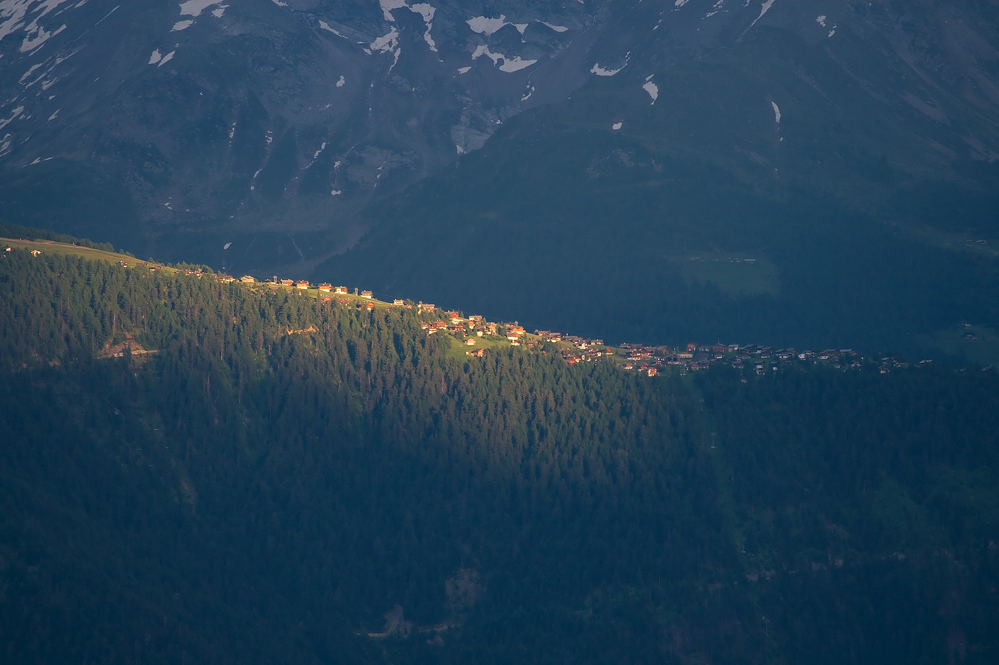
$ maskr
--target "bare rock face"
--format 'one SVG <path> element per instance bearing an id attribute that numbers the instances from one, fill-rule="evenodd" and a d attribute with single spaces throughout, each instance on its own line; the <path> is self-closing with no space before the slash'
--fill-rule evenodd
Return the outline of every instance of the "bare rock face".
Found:
<path id="1" fill-rule="evenodd" d="M 633 80 L 656 101 L 654 74 L 770 27 L 829 48 L 842 67 L 879 96 L 917 110 L 928 122 L 953 126 L 956 144 L 933 141 L 943 156 L 969 150 L 982 161 L 999 157 L 994 9 L 954 8 L 947 3 L 831 3 L 812 0 L 678 0 L 674 2 L 479 2 L 391 0 L 200 0 L 124 3 L 113 0 L 3 0 L 0 4 L 0 172 L 0 199 L 10 221 L 39 225 L 116 242 L 137 252 L 265 273 L 281 268 L 305 274 L 319 261 L 352 245 L 369 228 L 357 213 L 378 198 L 400 190 L 484 146 L 496 130 L 526 109 L 563 101 L 594 78 L 615 76 Z M 956 101 L 965 117 L 955 117 L 928 95 L 885 89 L 834 48 L 841 39 L 858 40 L 939 95 Z"/>

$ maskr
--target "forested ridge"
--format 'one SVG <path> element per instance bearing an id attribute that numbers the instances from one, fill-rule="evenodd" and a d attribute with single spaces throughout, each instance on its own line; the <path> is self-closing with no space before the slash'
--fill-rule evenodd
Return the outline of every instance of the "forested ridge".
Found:
<path id="1" fill-rule="evenodd" d="M 512 348 L 458 361 L 446 336 L 426 336 L 414 310 L 371 311 L 281 290 L 269 292 L 70 257 L 13 251 L 0 264 L 0 648 L 11 662 L 184 663 L 213 662 L 635 662 L 994 662 L 999 624 L 999 492 L 996 481 L 999 381 L 996 372 L 924 366 L 880 375 L 874 366 L 851 372 L 799 367 L 760 378 L 723 367 L 689 376 L 642 377 L 605 362 L 568 366 L 559 353 Z"/>

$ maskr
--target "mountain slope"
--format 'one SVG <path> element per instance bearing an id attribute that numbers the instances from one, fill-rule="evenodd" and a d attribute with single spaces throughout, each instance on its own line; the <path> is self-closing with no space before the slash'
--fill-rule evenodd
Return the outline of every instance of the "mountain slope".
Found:
<path id="1" fill-rule="evenodd" d="M 993 661 L 999 613 L 995 582 L 999 520 L 996 468 L 999 374 L 929 366 L 880 373 L 873 363 L 851 371 L 791 364 L 761 377 L 722 367 L 687 376 L 643 376 L 607 362 L 568 365 L 553 348 L 495 350 L 483 358 L 453 357 L 447 335 L 426 335 L 416 310 L 366 309 L 280 291 L 65 256 L 16 250 L 0 255 L 0 390 L 5 408 L 0 413 L 0 635 L 9 658 L 18 662 L 512 662 L 774 662 Z M 156 352 L 109 358 L 101 351 L 124 340 Z"/>
<path id="2" fill-rule="evenodd" d="M 775 27 L 782 32 L 774 39 L 811 43 L 851 86 L 837 82 L 796 108 L 777 85 L 766 92 L 774 99 L 741 99 L 755 112 L 768 112 L 770 100 L 785 105 L 792 125 L 850 94 L 856 103 L 890 106 L 897 116 L 893 133 L 868 135 L 875 160 L 899 140 L 931 146 L 943 163 L 967 157 L 991 161 L 997 153 L 996 9 L 993 3 L 860 3 L 725 1 L 544 3 L 411 3 L 404 1 L 247 0 L 232 4 L 195 0 L 124 5 L 106 0 L 4 0 L 0 5 L 0 85 L 8 92 L 0 109 L 0 196 L 10 223 L 46 220 L 45 226 L 126 244 L 133 252 L 269 272 L 280 265 L 304 273 L 321 258 L 351 246 L 375 220 L 358 213 L 373 197 L 398 191 L 485 144 L 494 131 L 523 110 L 563 101 L 593 78 L 625 80 L 638 92 L 647 78 L 720 49 L 731 49 Z M 827 162 L 849 148 L 848 135 L 815 145 L 813 159 Z M 695 149 L 723 160 L 729 147 L 699 136 Z M 75 210 L 83 193 L 96 205 Z M 775 134 L 765 123 L 756 129 L 769 139 Z M 772 145 L 756 156 L 773 162 Z M 816 72 L 799 70 L 805 82 Z"/>
<path id="3" fill-rule="evenodd" d="M 936 346 L 939 330 L 955 337 L 962 320 L 996 328 L 999 275 L 994 247 L 999 229 L 999 171 L 954 133 L 959 123 L 933 122 L 904 102 L 886 98 L 896 92 L 898 72 L 858 35 L 835 35 L 844 45 L 810 41 L 781 29 L 759 28 L 736 44 L 637 81 L 616 77 L 593 80 L 567 102 L 525 113 L 494 136 L 481 153 L 369 211 L 369 219 L 379 223 L 357 247 L 322 266 L 315 275 L 362 281 L 387 294 L 419 291 L 441 302 L 460 302 L 501 317 L 521 316 L 532 326 L 579 330 L 614 339 L 650 339 L 677 344 L 686 338 L 899 349 L 920 354 Z M 869 61 L 864 82 L 853 77 L 845 57 Z M 971 114 L 971 104 L 951 97 L 955 108 Z M 954 146 L 950 158 L 941 157 L 942 145 Z"/>

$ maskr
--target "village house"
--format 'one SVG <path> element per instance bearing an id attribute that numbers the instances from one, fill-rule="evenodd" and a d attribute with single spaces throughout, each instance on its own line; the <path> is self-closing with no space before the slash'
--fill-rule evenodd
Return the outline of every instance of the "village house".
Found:
<path id="1" fill-rule="evenodd" d="M 329 283 L 322 283 L 318 285 L 318 290 L 321 292 L 327 293 L 331 292 L 333 286 Z"/>
<path id="2" fill-rule="evenodd" d="M 420 312 L 433 312 L 436 308 L 434 304 L 424 303 L 421 301 L 418 305 Z"/>
<path id="3" fill-rule="evenodd" d="M 245 275 L 240 278 L 241 282 L 245 284 L 254 284 L 256 279 L 252 276 L 248 275 Z"/>
<path id="4" fill-rule="evenodd" d="M 469 346 L 473 346 L 477 343 L 474 339 L 470 338 L 464 342 L 464 344 Z"/>
<path id="5" fill-rule="evenodd" d="M 476 357 L 484 357 L 486 354 L 486 349 L 481 348 L 473 351 L 467 351 L 466 354 L 467 356 Z"/>
<path id="6" fill-rule="evenodd" d="M 401 299 L 394 299 L 393 302 L 393 306 L 402 306 L 406 303 Z"/>
<path id="7" fill-rule="evenodd" d="M 360 295 L 361 295 L 362 298 L 368 299 L 372 299 L 373 295 L 374 294 L 370 291 L 362 291 Z"/>
<path id="8" fill-rule="evenodd" d="M 302 290 L 306 290 L 309 288 L 310 284 L 308 280 L 300 280 L 295 283 L 295 288 Z"/>
<path id="9" fill-rule="evenodd" d="M 228 284 L 236 281 L 234 277 L 226 275 L 218 277 L 218 281 L 224 284 Z"/>
<path id="10" fill-rule="evenodd" d="M 333 293 L 343 295 L 347 295 L 348 292 L 347 287 L 343 286 L 336 286 Z"/>
<path id="11" fill-rule="evenodd" d="M 38 250 L 36 249 L 31 251 L 32 256 L 35 257 L 39 256 L 41 252 Z M 122 261 L 122 265 L 125 265 L 124 261 L 123 263 Z"/>

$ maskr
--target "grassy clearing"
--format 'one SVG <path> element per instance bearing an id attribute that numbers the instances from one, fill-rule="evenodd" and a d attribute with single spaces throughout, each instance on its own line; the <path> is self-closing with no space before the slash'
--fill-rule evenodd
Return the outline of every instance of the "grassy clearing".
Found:
<path id="1" fill-rule="evenodd" d="M 710 283 L 715 285 L 725 293 L 733 297 L 747 295 L 778 295 L 780 291 L 779 270 L 777 266 L 763 256 L 752 253 L 743 253 L 737 254 L 712 251 L 714 252 L 696 252 L 666 258 L 678 266 L 685 282 L 689 285 Z M 746 258 L 755 261 L 746 263 Z"/>
<path id="2" fill-rule="evenodd" d="M 170 274 L 176 273 L 177 269 L 168 267 L 160 263 L 150 261 L 145 262 L 128 255 L 69 244 L 43 240 L 23 240 L 4 238 L 0 238 L 0 244 L 3 244 L 3 249 L 10 247 L 14 249 L 37 250 L 44 254 L 48 253 L 52 254 L 77 256 L 89 260 L 96 260 L 117 263 L 123 263 L 130 268 L 144 264 L 149 267 L 154 267 Z"/>
<path id="3" fill-rule="evenodd" d="M 899 225 L 898 228 L 929 245 L 957 252 L 967 252 L 992 258 L 999 258 L 999 239 L 978 234 L 963 232 L 951 232 L 932 227 L 920 227 Z"/>
<path id="4" fill-rule="evenodd" d="M 967 362 L 984 365 L 999 365 L 999 332 L 984 326 L 971 326 L 937 331 L 931 334 L 921 336 L 920 341 L 928 347 L 939 349 L 952 356 L 962 358 Z"/>

